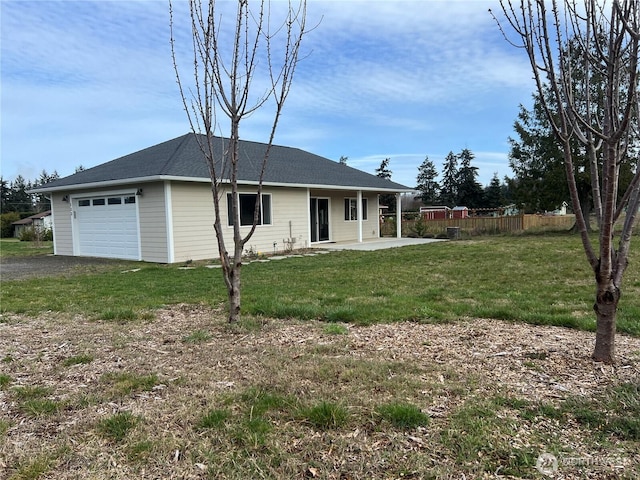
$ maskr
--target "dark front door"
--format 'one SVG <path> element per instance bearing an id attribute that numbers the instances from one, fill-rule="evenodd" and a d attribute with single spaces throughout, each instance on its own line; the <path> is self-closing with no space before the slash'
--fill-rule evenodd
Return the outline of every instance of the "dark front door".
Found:
<path id="1" fill-rule="evenodd" d="M 329 234 L 329 200 L 325 198 L 311 198 L 310 207 L 311 233 L 311 242 L 318 242 L 327 241 L 330 239 Z"/>

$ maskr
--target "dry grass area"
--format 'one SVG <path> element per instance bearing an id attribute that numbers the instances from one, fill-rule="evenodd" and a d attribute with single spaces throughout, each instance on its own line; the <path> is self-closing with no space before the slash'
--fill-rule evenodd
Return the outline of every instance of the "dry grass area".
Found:
<path id="1" fill-rule="evenodd" d="M 590 400 L 619 385 L 637 384 L 640 377 L 640 338 L 618 337 L 619 364 L 607 367 L 589 360 L 594 334 L 561 328 L 478 320 L 439 325 L 406 323 L 359 327 L 339 324 L 253 319 L 233 328 L 224 323 L 224 314 L 198 306 L 182 305 L 156 312 L 154 320 L 128 322 L 90 321 L 51 314 L 36 318 L 4 315 L 0 324 L 0 478 L 104 479 L 159 478 L 311 478 L 334 479 L 402 478 L 545 478 L 534 468 L 539 453 L 553 452 L 561 463 L 553 478 L 637 478 L 640 474 L 640 449 L 636 441 L 600 431 L 603 426 L 572 415 L 566 407 L 570 402 L 589 411 Z M 428 416 L 428 422 L 404 423 L 382 413 L 381 405 L 412 405 Z"/>

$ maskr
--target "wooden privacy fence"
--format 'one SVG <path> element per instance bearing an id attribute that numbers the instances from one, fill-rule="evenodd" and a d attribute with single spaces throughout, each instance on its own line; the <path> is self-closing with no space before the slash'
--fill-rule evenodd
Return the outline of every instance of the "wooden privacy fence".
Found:
<path id="1" fill-rule="evenodd" d="M 492 217 L 474 217 L 450 219 L 428 220 L 421 219 L 417 214 L 403 214 L 402 231 L 403 236 L 446 235 L 447 228 L 458 227 L 460 231 L 469 234 L 496 233 L 519 232 L 534 229 L 569 229 L 575 224 L 575 215 L 554 216 L 550 215 L 523 215 Z M 383 235 L 395 235 L 395 220 L 387 218 L 381 226 Z"/>

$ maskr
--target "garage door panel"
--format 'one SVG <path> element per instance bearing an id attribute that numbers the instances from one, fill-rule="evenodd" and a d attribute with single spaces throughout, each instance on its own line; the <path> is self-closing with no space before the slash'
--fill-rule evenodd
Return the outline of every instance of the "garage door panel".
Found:
<path id="1" fill-rule="evenodd" d="M 77 235 L 78 254 L 82 256 L 93 256 L 114 258 L 135 259 L 139 258 L 138 218 L 135 197 L 126 195 L 105 197 L 97 197 L 89 200 L 85 199 L 76 201 L 75 218 L 75 224 L 77 228 Z"/>

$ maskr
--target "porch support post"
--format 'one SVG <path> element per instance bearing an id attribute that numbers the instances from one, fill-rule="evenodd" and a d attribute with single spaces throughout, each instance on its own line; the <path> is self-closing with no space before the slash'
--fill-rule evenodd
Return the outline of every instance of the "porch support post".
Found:
<path id="1" fill-rule="evenodd" d="M 357 223 L 358 239 L 358 243 L 363 243 L 363 222 L 362 199 L 362 191 L 358 189 L 357 194 Z"/>
<path id="2" fill-rule="evenodd" d="M 402 214 L 401 197 L 401 193 L 396 193 L 396 234 L 397 238 L 401 238 L 402 236 Z"/>
<path id="3" fill-rule="evenodd" d="M 312 240 L 312 230 L 316 227 L 312 224 L 311 205 L 311 196 L 310 189 L 308 188 L 306 194 L 307 200 L 307 207 L 306 209 L 308 221 L 307 223 L 308 227 L 307 236 L 307 246 L 311 246 Z"/>

